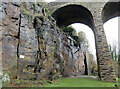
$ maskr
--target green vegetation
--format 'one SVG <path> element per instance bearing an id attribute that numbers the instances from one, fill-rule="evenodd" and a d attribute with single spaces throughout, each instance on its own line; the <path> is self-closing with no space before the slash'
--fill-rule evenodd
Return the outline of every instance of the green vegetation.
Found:
<path id="1" fill-rule="evenodd" d="M 27 16 L 27 17 L 30 19 L 28 20 L 33 22 L 36 15 L 37 14 L 33 13 L 30 11 L 26 9 L 26 3 L 22 3 L 20 7 L 21 7 L 21 12 L 22 14 Z"/>
<path id="2" fill-rule="evenodd" d="M 73 28 L 71 27 L 73 26 L 70 26 L 63 28 L 63 31 L 67 34 L 73 38 L 74 44 L 75 46 L 79 46 L 80 42 L 79 43 L 79 38 L 78 38 L 76 30 Z"/>
<path id="3" fill-rule="evenodd" d="M 63 31 L 69 33 L 67 34 L 71 34 L 73 30 L 72 26 L 67 26 L 69 27 L 65 27 L 63 30 Z"/>
<path id="4" fill-rule="evenodd" d="M 0 80 L 2 80 L 1 82 L 2 82 L 2 85 L 3 87 L 6 87 L 8 83 L 11 83 L 13 79 L 12 75 L 10 71 L 3 72 L 2 75 L 0 75 Z M 6 77 L 7 74 L 9 77 L 7 77 L 7 80 L 4 77 Z M 3 78 L 4 78 L 4 79 Z M 3 79 L 3 80 L 2 79 Z M 5 79 L 5 80 L 4 79 Z"/>
<path id="5" fill-rule="evenodd" d="M 76 46 L 80 46 L 81 43 L 84 42 L 84 44 L 88 46 L 88 41 L 87 41 L 85 33 L 82 31 L 81 30 L 78 34 L 78 36 L 76 31 L 72 26 L 68 26 L 68 27 L 63 28 L 63 31 L 67 34 L 72 37 L 74 41 L 74 45 Z"/>
<path id="6" fill-rule="evenodd" d="M 120 78 L 115 79 L 117 80 L 118 84 L 118 88 L 120 89 Z"/>
<path id="7" fill-rule="evenodd" d="M 115 44 L 113 45 L 109 45 L 109 47 L 112 59 L 114 62 L 115 63 L 117 64 L 115 65 L 114 66 L 118 65 L 116 66 L 118 67 L 114 68 L 118 70 L 118 75 L 119 79 L 120 77 L 120 69 L 119 71 L 118 69 L 120 68 L 120 49 L 117 50 L 117 48 Z"/>
<path id="8" fill-rule="evenodd" d="M 59 73 L 58 72 L 50 74 L 48 79 L 51 80 L 55 80 L 61 78 L 63 76 Z"/>
<path id="9" fill-rule="evenodd" d="M 47 16 L 51 16 L 51 13 L 49 9 L 48 10 L 48 6 L 46 2 L 45 1 L 41 2 L 40 0 L 37 0 L 38 5 L 46 9 L 45 10 Z"/>
<path id="10" fill-rule="evenodd" d="M 40 81 L 35 80 L 37 81 L 27 80 L 29 81 L 25 80 L 17 80 L 11 81 L 13 82 L 4 86 L 11 87 L 115 87 L 115 85 L 116 85 L 120 86 L 116 83 L 104 82 L 103 82 L 97 79 L 89 78 L 60 78 L 60 79 L 52 81 L 44 79 Z"/>
<path id="11" fill-rule="evenodd" d="M 115 87 L 115 83 L 111 83 L 103 82 L 99 80 L 90 78 L 77 78 L 79 79 L 71 78 L 63 78 L 59 79 L 59 80 L 54 82 L 51 84 L 46 85 L 45 87 Z"/>
<path id="12" fill-rule="evenodd" d="M 114 46 L 109 45 L 109 47 L 111 54 L 112 60 L 117 61 L 118 61 L 118 58 L 120 54 L 118 53 L 117 52 L 117 48 L 118 47 Z M 117 54 L 118 54 L 118 55 L 117 56 Z"/>
<path id="13" fill-rule="evenodd" d="M 72 37 L 75 36 L 77 36 L 77 32 L 76 31 L 72 26 L 68 26 L 68 27 L 63 28 L 64 33 L 65 32 Z"/>
<path id="14" fill-rule="evenodd" d="M 82 31 L 81 30 L 78 34 L 79 42 L 82 43 L 84 41 L 86 41 L 86 36 L 84 32 Z"/>
<path id="15" fill-rule="evenodd" d="M 26 2 L 22 3 L 21 2 L 20 8 L 21 6 L 21 12 L 22 14 L 27 16 L 27 17 L 30 19 L 28 20 L 33 22 L 36 16 L 42 17 L 44 16 L 39 13 L 40 11 L 39 7 L 38 9 L 39 6 L 43 8 L 44 8 L 45 12 L 47 16 L 51 16 L 51 12 L 50 12 L 46 3 L 45 2 L 41 2 L 38 0 L 37 1 L 37 3 L 33 2 L 32 3 L 32 7 L 30 9 L 34 11 L 32 11 L 28 10 L 27 7 L 27 3 Z M 45 15 L 44 18 L 46 17 Z"/>
<path id="16" fill-rule="evenodd" d="M 118 63 L 120 66 L 120 50 L 119 48 L 118 55 Z"/>
<path id="17" fill-rule="evenodd" d="M 45 8 L 45 13 L 46 11 L 47 16 L 51 16 L 51 13 L 48 8 Z"/>
<path id="18" fill-rule="evenodd" d="M 6 82 L 2 81 L 2 87 L 6 87 L 6 85 L 7 87 Z"/>
<path id="19" fill-rule="evenodd" d="M 13 77 L 10 71 L 7 71 L 7 73 L 10 79 L 10 82 L 12 82 Z"/>
<path id="20" fill-rule="evenodd" d="M 120 78 L 116 78 L 116 81 L 120 83 Z"/>

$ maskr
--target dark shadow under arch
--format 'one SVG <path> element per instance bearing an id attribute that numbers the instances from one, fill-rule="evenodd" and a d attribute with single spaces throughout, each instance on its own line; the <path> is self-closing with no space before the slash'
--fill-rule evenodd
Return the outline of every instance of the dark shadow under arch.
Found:
<path id="1" fill-rule="evenodd" d="M 82 23 L 89 26 L 92 30 L 94 25 L 93 24 L 93 18 L 91 12 L 86 8 L 80 5 L 72 4 L 70 5 L 68 5 L 60 8 L 55 11 L 52 15 L 56 20 L 57 21 L 57 25 L 60 27 L 65 26 L 67 26 L 74 23 Z"/>
<path id="2" fill-rule="evenodd" d="M 115 17 L 120 16 L 120 2 L 110 2 L 106 3 L 106 4 L 103 9 L 102 13 L 102 17 L 103 23 L 104 23 L 111 19 Z"/>

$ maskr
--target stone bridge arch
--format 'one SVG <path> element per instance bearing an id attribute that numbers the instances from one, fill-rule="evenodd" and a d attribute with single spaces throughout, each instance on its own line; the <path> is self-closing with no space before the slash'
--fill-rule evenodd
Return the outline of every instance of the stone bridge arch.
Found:
<path id="1" fill-rule="evenodd" d="M 63 7 L 62 7 L 58 10 L 55 11 L 52 15 L 56 20 L 57 21 L 57 25 L 60 27 L 65 26 L 67 26 L 73 23 L 82 23 L 89 26 L 92 30 L 94 26 L 93 17 L 90 11 L 86 8 L 80 5 L 76 4 L 70 4 L 68 5 L 67 5 Z"/>
<path id="2" fill-rule="evenodd" d="M 109 2 L 107 3 L 106 3 L 102 11 L 102 15 L 103 23 L 104 23 L 111 19 L 115 17 L 120 16 L 120 5 L 119 7 L 120 3 L 120 2 Z"/>
<path id="3" fill-rule="evenodd" d="M 56 19 L 57 23 L 57 24 L 59 27 L 66 26 L 68 25 L 76 22 L 85 24 L 89 26 L 93 30 L 95 38 L 96 52 L 98 68 L 99 72 L 98 74 L 100 78 L 102 81 L 111 82 L 116 82 L 116 78 L 114 69 L 113 65 L 112 60 L 108 46 L 105 34 L 103 26 L 104 20 L 104 18 L 102 18 L 102 13 L 103 9 L 106 4 L 106 2 L 89 2 L 66 3 L 60 3 L 60 5 L 57 1 L 57 4 L 53 3 L 51 3 L 49 4 L 51 12 L 52 12 L 52 16 Z M 75 13 L 71 13 L 72 15 L 67 14 L 68 11 L 70 14 L 70 11 Z M 81 17 L 78 16 L 80 15 Z M 82 17 L 83 15 L 83 19 Z M 73 7 L 75 8 L 72 8 Z"/>

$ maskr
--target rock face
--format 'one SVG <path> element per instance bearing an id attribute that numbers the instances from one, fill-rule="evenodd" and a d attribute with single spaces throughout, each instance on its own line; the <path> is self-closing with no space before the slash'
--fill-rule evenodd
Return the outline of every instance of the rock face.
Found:
<path id="1" fill-rule="evenodd" d="M 35 79 L 40 80 L 44 78 L 48 78 L 48 77 L 53 70 L 54 70 L 58 73 L 60 73 L 64 76 L 74 76 L 86 74 L 86 71 L 89 75 L 91 72 L 89 65 L 90 66 L 89 56 L 88 51 L 84 51 L 79 46 L 75 46 L 73 39 L 63 31 L 63 29 L 57 27 L 56 25 L 56 21 L 50 16 L 49 17 L 49 12 L 47 9 L 47 5 L 44 3 L 35 3 L 31 2 L 27 3 L 23 2 L 23 3 L 12 3 L 0 3 L 0 12 L 2 16 L 0 18 L 0 30 L 2 33 L 2 37 L 0 40 L 3 43 L 1 44 L 2 48 L 2 63 L 3 71 L 5 71 L 10 70 L 12 74 L 13 78 L 26 79 Z"/>
<path id="2" fill-rule="evenodd" d="M 37 59 L 35 63 L 35 74 L 37 71 L 38 77 L 37 75 L 38 79 L 42 79 L 43 77 L 47 77 L 49 73 L 53 70 L 55 70 L 60 73 L 64 75 L 62 76 L 69 76 L 74 75 L 74 76 L 82 74 L 84 74 L 84 61 L 81 49 L 79 49 L 79 47 L 74 46 L 73 39 L 69 36 L 66 34 L 61 30 L 57 28 L 56 28 L 55 24 L 50 24 L 55 22 L 54 21 L 54 20 L 51 22 L 48 20 L 42 17 L 36 17 L 35 20 L 35 28 L 37 33 L 38 45 Z M 48 17 L 51 18 L 53 17 Z"/>
<path id="3" fill-rule="evenodd" d="M 20 12 L 19 3 L 0 3 L 2 5 L 0 5 L 1 7 L 0 8 L 2 9 L 0 13 L 1 13 L 2 17 L 0 19 L 0 29 L 2 32 L 2 37 L 0 41 L 2 41 L 2 60 L 3 70 L 11 70 L 12 73 L 15 78 L 17 73 L 16 67 L 17 69 L 17 52 L 18 40 L 19 26 Z"/>
<path id="4" fill-rule="evenodd" d="M 65 64 L 64 71 L 64 76 L 72 76 L 70 75 L 75 76 L 82 74 L 80 75 L 84 74 L 84 59 L 82 54 L 83 54 L 81 49 L 77 46 L 78 47 L 74 46 L 74 44 L 73 39 L 69 36 L 64 36 L 63 43 L 61 41 L 62 45 L 63 48 L 61 48 L 62 50 L 61 49 L 63 59 L 65 62 L 64 66 Z"/>

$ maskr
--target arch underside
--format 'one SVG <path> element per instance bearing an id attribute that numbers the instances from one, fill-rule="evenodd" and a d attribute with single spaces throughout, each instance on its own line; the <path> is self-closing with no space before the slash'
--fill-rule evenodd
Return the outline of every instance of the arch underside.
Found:
<path id="1" fill-rule="evenodd" d="M 65 26 L 67 26 L 74 23 L 82 23 L 88 25 L 92 30 L 94 25 L 93 24 L 93 18 L 89 10 L 86 9 L 86 8 L 79 5 L 68 5 L 63 7 L 62 7 L 54 12 L 52 15 L 56 20 L 57 21 L 57 25 L 60 27 Z"/>
<path id="2" fill-rule="evenodd" d="M 108 2 L 104 7 L 102 12 L 102 16 L 103 22 L 104 23 L 111 19 L 115 17 L 120 16 L 120 2 Z"/>

